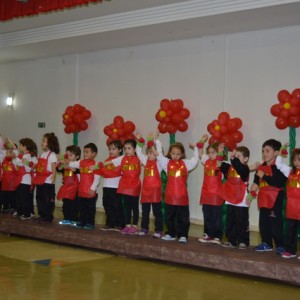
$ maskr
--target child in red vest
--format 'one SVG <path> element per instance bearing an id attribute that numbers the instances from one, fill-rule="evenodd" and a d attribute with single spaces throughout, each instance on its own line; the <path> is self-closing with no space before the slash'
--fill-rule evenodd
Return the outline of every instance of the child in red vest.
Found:
<path id="1" fill-rule="evenodd" d="M 186 159 L 185 150 L 182 144 L 177 142 L 170 145 L 167 157 L 163 156 L 161 144 L 159 140 L 156 140 L 157 153 L 158 155 L 157 159 L 161 167 L 166 173 L 168 177 L 165 193 L 165 200 L 166 218 L 167 232 L 162 238 L 163 240 L 172 241 L 178 237 L 180 243 L 186 243 L 188 238 L 188 233 L 190 225 L 189 198 L 188 196 L 187 185 L 188 172 L 196 167 L 198 163 L 198 151 L 196 147 L 194 147 L 194 156 L 190 159 Z"/>
<path id="2" fill-rule="evenodd" d="M 45 223 L 52 223 L 54 217 L 53 215 L 55 204 L 55 188 L 56 170 L 57 156 L 55 155 L 59 153 L 59 144 L 58 139 L 54 133 L 45 133 L 42 139 L 41 146 L 43 152 L 39 158 L 37 163 L 35 167 L 36 172 L 36 176 L 34 178 L 34 183 L 36 186 L 36 198 L 38 210 L 39 217 L 35 219 L 36 222 Z"/>
<path id="3" fill-rule="evenodd" d="M 103 177 L 103 206 L 105 211 L 106 217 L 106 221 L 105 225 L 99 229 L 106 231 L 107 230 L 121 231 L 120 230 L 125 227 L 125 218 L 123 204 L 121 195 L 117 191 L 121 177 L 121 166 L 117 167 L 112 163 L 100 168 L 99 170 L 95 170 L 96 174 L 98 174 Z M 111 161 L 119 157 L 122 152 L 123 148 L 122 144 L 120 140 L 115 140 L 110 142 L 108 146 L 109 156 L 104 162 Z"/>
<path id="4" fill-rule="evenodd" d="M 63 175 L 63 184 L 60 188 L 57 194 L 57 200 L 62 200 L 63 202 L 62 211 L 63 209 L 63 220 L 59 221 L 59 225 L 74 225 L 78 219 L 78 202 L 77 195 L 79 183 L 79 170 L 77 169 L 70 168 L 62 163 L 60 162 L 57 166 L 57 172 L 62 173 Z M 78 161 L 81 155 L 81 151 L 80 147 L 73 145 L 66 147 L 66 152 L 65 156 L 71 161 Z"/>
<path id="5" fill-rule="evenodd" d="M 221 162 L 223 159 L 223 153 L 219 153 L 219 144 L 217 143 L 208 146 L 206 150 L 206 155 L 204 155 L 203 148 L 205 142 L 207 141 L 208 137 L 207 135 L 203 135 L 199 143 L 196 144 L 199 150 L 199 155 L 201 162 L 204 166 L 204 177 L 200 199 L 200 203 L 202 206 L 204 221 L 204 234 L 202 238 L 198 239 L 199 242 L 205 243 L 209 243 L 220 244 L 223 235 L 222 228 L 222 206 L 224 201 L 220 195 L 221 187 L 222 189 L 222 173 L 220 169 Z"/>
<path id="6" fill-rule="evenodd" d="M 281 148 L 281 142 L 271 139 L 263 143 L 262 147 L 262 151 L 264 162 L 263 164 L 259 166 L 254 178 L 254 181 L 250 189 L 248 197 L 250 203 L 255 196 L 258 190 L 259 226 L 259 228 L 262 240 L 261 244 L 255 247 L 255 252 L 264 252 L 273 250 L 273 240 L 276 248 L 276 254 L 282 255 L 285 252 L 284 245 L 282 208 L 283 208 L 284 191 L 283 189 L 286 183 L 287 179 L 284 173 L 282 173 L 275 163 Z"/>
<path id="7" fill-rule="evenodd" d="M 142 210 L 142 214 L 141 229 L 138 234 L 141 236 L 147 235 L 149 228 L 149 217 L 152 205 L 153 212 L 155 219 L 155 232 L 153 235 L 154 238 L 162 238 L 163 224 L 161 207 L 162 191 L 162 186 L 160 174 L 162 170 L 157 160 L 156 156 L 152 150 L 152 147 L 155 147 L 154 140 L 152 137 L 148 141 L 146 151 L 146 156 L 142 152 L 142 148 L 144 144 L 144 139 L 139 135 L 137 135 L 138 140 L 136 152 L 139 159 L 144 167 L 144 173 L 141 196 Z"/>
<path id="8" fill-rule="evenodd" d="M 288 177 L 286 188 L 287 197 L 286 212 L 287 221 L 286 224 L 286 233 L 284 246 L 285 252 L 280 257 L 287 258 L 291 258 L 296 257 L 297 252 L 298 236 L 298 229 L 300 225 L 300 148 L 293 149 L 292 159 L 293 163 L 293 168 Z M 300 256 L 297 258 L 300 259 Z"/>
<path id="9" fill-rule="evenodd" d="M 35 143 L 32 139 L 28 138 L 24 138 L 19 141 L 19 153 L 18 157 L 14 160 L 16 165 L 17 173 L 16 183 L 17 187 L 17 211 L 13 216 L 18 217 L 23 220 L 28 220 L 32 218 L 31 212 L 32 212 L 31 202 L 32 196 L 31 188 L 32 186 L 32 167 L 36 164 L 32 161 L 32 157 L 37 147 Z"/>
<path id="10" fill-rule="evenodd" d="M 97 147 L 94 143 L 90 143 L 84 146 L 83 151 L 84 159 L 79 161 L 72 161 L 66 160 L 70 168 L 75 168 L 80 170 L 80 181 L 78 189 L 79 216 L 79 221 L 74 226 L 78 228 L 91 229 L 95 229 L 96 202 L 98 197 L 97 192 L 97 188 L 100 183 L 100 177 L 93 170 L 89 169 L 95 165 L 95 158 L 98 151 Z"/>
<path id="11" fill-rule="evenodd" d="M 240 146 L 231 152 L 230 163 L 222 162 L 220 168 L 222 172 L 227 180 L 222 186 L 221 195 L 224 200 L 227 207 L 226 224 L 226 236 L 228 241 L 221 245 L 230 248 L 238 247 L 240 249 L 246 249 L 249 245 L 250 234 L 249 229 L 249 206 L 247 202 L 247 198 L 248 192 L 247 192 L 250 170 L 247 163 L 248 163 L 250 152 L 248 148 L 244 146 Z"/>
<path id="12" fill-rule="evenodd" d="M 1 190 L 2 206 L 3 204 L 2 211 L 4 213 L 13 213 L 17 210 L 16 201 L 16 190 L 17 186 L 16 181 L 17 175 L 17 171 L 13 161 L 17 154 L 14 150 L 15 150 L 15 145 L 7 140 L 4 144 L 4 149 L 6 150 L 6 154 L 2 162 L 2 173 Z"/>
<path id="13" fill-rule="evenodd" d="M 1 134 L 0 137 L 0 212 L 2 212 L 2 205 L 1 188 L 2 172 L 2 163 L 4 159 L 5 155 L 5 151 L 3 149 L 3 140 Z"/>
<path id="14" fill-rule="evenodd" d="M 110 161 L 104 162 L 104 167 L 112 163 L 117 167 L 121 166 L 121 177 L 117 191 L 117 192 L 123 196 L 125 209 L 125 223 L 126 225 L 121 231 L 122 234 L 128 234 L 132 235 L 137 233 L 137 227 L 139 215 L 139 198 L 141 187 L 140 176 L 141 168 L 140 161 L 136 155 L 136 147 L 137 143 L 134 139 L 129 139 L 124 142 L 124 155 L 116 158 Z"/>

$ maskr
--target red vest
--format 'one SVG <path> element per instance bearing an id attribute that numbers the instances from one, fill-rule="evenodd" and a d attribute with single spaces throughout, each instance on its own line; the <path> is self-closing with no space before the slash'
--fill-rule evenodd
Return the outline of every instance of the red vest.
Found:
<path id="1" fill-rule="evenodd" d="M 48 163 L 48 159 L 50 155 L 53 152 L 49 152 L 46 158 L 39 158 L 37 163 L 35 167 L 36 171 L 36 175 L 34 178 L 34 184 L 36 185 L 40 185 L 44 184 L 48 176 L 49 176 L 53 173 L 52 172 L 47 170 Z"/>
<path id="2" fill-rule="evenodd" d="M 145 165 L 144 172 L 143 185 L 142 189 L 141 198 L 141 203 L 158 203 L 161 201 L 162 195 L 162 185 L 159 170 L 158 172 L 157 161 L 155 160 L 147 160 L 146 167 Z"/>
<path id="3" fill-rule="evenodd" d="M 121 162 L 121 167 L 122 175 L 119 184 L 117 192 L 121 194 L 135 196 L 139 196 L 141 188 L 141 184 L 139 176 L 141 171 L 140 161 L 137 156 L 124 156 Z"/>
<path id="4" fill-rule="evenodd" d="M 64 169 L 63 178 L 63 184 L 60 188 L 57 194 L 57 198 L 58 200 L 65 199 L 74 200 L 76 197 L 79 184 L 78 176 L 70 169 L 66 169 L 68 168 Z"/>
<path id="5" fill-rule="evenodd" d="M 287 218 L 292 219 L 300 220 L 300 170 L 298 169 L 297 168 L 296 172 L 292 171 L 289 176 L 288 178 L 286 190 L 287 194 L 287 198 L 286 215 Z"/>
<path id="6" fill-rule="evenodd" d="M 12 158 L 6 156 L 3 161 L 2 164 L 2 172 L 3 170 L 2 179 L 1 190 L 4 191 L 15 191 L 16 189 L 16 176 L 17 174 L 16 169 L 12 161 Z"/>
<path id="7" fill-rule="evenodd" d="M 257 199 L 258 203 L 258 208 L 266 208 L 270 209 L 274 207 L 275 202 L 279 192 L 282 188 L 271 186 L 265 181 L 261 179 L 259 181 L 259 190 Z M 258 170 L 262 170 L 267 176 L 272 176 L 272 171 L 271 166 L 265 165 L 261 165 L 258 169 Z"/>
<path id="8" fill-rule="evenodd" d="M 185 206 L 189 205 L 189 199 L 187 189 L 187 185 L 188 171 L 183 161 L 181 160 L 176 161 L 170 160 L 167 167 L 167 173 L 168 179 L 166 187 L 165 196 L 165 202 L 170 205 L 176 205 Z"/>
<path id="9" fill-rule="evenodd" d="M 232 204 L 240 204 L 243 200 L 245 196 L 247 185 L 240 177 L 236 171 L 231 165 L 230 167 L 227 176 L 227 180 L 222 186 L 222 198 L 228 202 Z"/>
<path id="10" fill-rule="evenodd" d="M 91 198 L 95 197 L 96 193 L 95 194 L 91 196 L 90 193 L 90 189 L 93 183 L 94 179 L 94 172 L 89 169 L 90 166 L 94 166 L 95 165 L 95 161 L 90 159 L 85 159 L 80 161 L 80 181 L 78 191 L 78 196 L 80 197 L 87 198 Z"/>
<path id="11" fill-rule="evenodd" d="M 17 187 L 21 184 L 23 176 L 26 174 L 32 174 L 29 172 L 27 172 L 25 166 L 16 166 L 16 185 Z M 18 156 L 21 161 L 24 155 L 22 154 L 21 154 Z"/>
<path id="12" fill-rule="evenodd" d="M 97 174 L 105 178 L 111 178 L 120 177 L 121 175 L 121 166 L 116 167 L 114 164 L 109 164 L 111 165 L 107 165 L 107 166 L 95 171 L 96 173 Z M 104 161 L 112 161 L 110 160 L 117 158 L 115 157 L 109 157 Z"/>
<path id="13" fill-rule="evenodd" d="M 220 196 L 222 187 L 222 174 L 220 169 L 217 165 L 217 160 L 213 160 L 209 159 L 205 162 L 204 169 L 204 179 L 201 192 L 200 203 L 201 205 L 205 204 L 209 205 L 218 206 L 222 205 L 224 201 Z"/>

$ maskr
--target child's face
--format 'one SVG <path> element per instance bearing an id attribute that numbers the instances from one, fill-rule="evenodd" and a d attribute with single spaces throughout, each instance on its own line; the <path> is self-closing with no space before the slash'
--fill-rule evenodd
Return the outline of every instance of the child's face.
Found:
<path id="1" fill-rule="evenodd" d="M 275 151 L 272 147 L 268 146 L 266 146 L 262 148 L 262 157 L 265 162 L 269 165 L 273 163 L 276 158 L 277 154 L 278 156 L 279 151 Z"/>
<path id="2" fill-rule="evenodd" d="M 6 152 L 6 156 L 9 157 L 13 157 L 14 155 L 14 153 L 12 149 L 7 149 Z"/>
<path id="3" fill-rule="evenodd" d="M 156 156 L 154 155 L 153 150 L 152 152 L 151 150 L 147 152 L 148 161 L 149 160 L 151 161 L 156 160 Z"/>
<path id="4" fill-rule="evenodd" d="M 113 157 L 117 157 L 120 156 L 121 150 L 122 149 L 118 149 L 115 145 L 111 144 L 108 148 L 109 151 L 109 155 Z"/>
<path id="5" fill-rule="evenodd" d="M 124 151 L 125 155 L 130 156 L 134 156 L 135 154 L 135 148 L 130 144 L 125 144 L 124 147 Z"/>
<path id="6" fill-rule="evenodd" d="M 26 146 L 25 146 L 21 144 L 19 144 L 19 152 L 22 153 L 26 153 L 27 151 L 27 150 Z"/>
<path id="7" fill-rule="evenodd" d="M 41 147 L 43 151 L 47 151 L 48 149 L 48 143 L 47 138 L 43 137 L 41 143 Z"/>
<path id="8" fill-rule="evenodd" d="M 92 152 L 91 148 L 84 148 L 84 159 L 93 159 L 95 158 L 97 154 L 96 152 Z"/>
<path id="9" fill-rule="evenodd" d="M 214 148 L 210 147 L 209 147 L 207 151 L 208 158 L 212 160 L 215 160 L 217 157 L 217 152 Z"/>
<path id="10" fill-rule="evenodd" d="M 181 159 L 182 156 L 182 152 L 180 148 L 174 147 L 173 147 L 170 152 L 170 155 L 171 159 L 176 161 Z"/>
<path id="11" fill-rule="evenodd" d="M 296 169 L 300 169 L 300 156 L 298 155 L 296 155 L 293 160 L 293 164 Z"/>
<path id="12" fill-rule="evenodd" d="M 239 159 L 242 164 L 246 164 L 248 161 L 248 157 L 245 157 L 243 153 L 239 151 L 237 151 L 235 155 L 235 157 Z"/>
<path id="13" fill-rule="evenodd" d="M 66 151 L 66 153 L 68 157 L 69 160 L 72 161 L 76 161 L 77 159 L 76 155 L 73 153 L 69 151 Z"/>

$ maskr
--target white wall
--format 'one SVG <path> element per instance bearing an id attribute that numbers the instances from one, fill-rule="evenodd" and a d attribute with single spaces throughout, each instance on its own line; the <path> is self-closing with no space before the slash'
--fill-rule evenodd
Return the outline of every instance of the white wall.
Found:
<path id="1" fill-rule="evenodd" d="M 292 90 L 299 87 L 300 54 L 300 27 L 287 27 L 278 29 L 201 38 L 73 55 L 0 65 L 0 132 L 5 136 L 9 136 L 16 140 L 26 136 L 32 137 L 39 145 L 42 134 L 53 131 L 58 135 L 62 149 L 72 143 L 72 136 L 64 133 L 61 116 L 66 107 L 77 102 L 91 110 L 93 115 L 87 132 L 80 133 L 78 143 L 82 146 L 89 142 L 95 142 L 99 147 L 98 161 L 103 160 L 107 155 L 105 143 L 106 137 L 103 133 L 103 127 L 112 122 L 114 116 L 120 114 L 127 120 L 132 120 L 144 135 L 156 128 L 157 122 L 154 117 L 162 98 L 181 98 L 190 110 L 189 129 L 186 133 L 176 133 L 176 140 L 181 141 L 188 149 L 188 143 L 197 141 L 208 125 L 222 111 L 228 111 L 232 117 L 240 117 L 243 121 L 244 144 L 251 149 L 251 162 L 261 160 L 261 145 L 266 139 L 275 138 L 284 142 L 288 141 L 288 130 L 280 131 L 274 125 L 275 119 L 269 112 L 271 106 L 276 103 L 277 92 L 282 89 Z M 190 174 L 189 183 L 191 218 L 202 221 L 202 214 L 199 199 L 203 173 L 202 165 Z M 5 106 L 5 97 L 10 92 L 16 92 L 16 107 L 10 112 Z M 255 203 L 250 210 L 252 229 L 258 225 L 258 211 Z M 37 121 L 46 121 L 46 129 L 37 129 Z M 168 136 L 164 135 L 162 139 L 164 146 L 168 149 Z M 188 157 L 192 154 L 192 150 L 187 150 Z"/>

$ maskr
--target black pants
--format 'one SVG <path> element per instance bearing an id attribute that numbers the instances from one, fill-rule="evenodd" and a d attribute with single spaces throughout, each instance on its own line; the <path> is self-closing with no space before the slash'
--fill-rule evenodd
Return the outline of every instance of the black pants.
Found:
<path id="1" fill-rule="evenodd" d="M 81 225 L 95 225 L 95 224 L 96 204 L 98 196 L 97 194 L 94 198 L 88 198 L 78 197 L 79 209 L 79 221 Z"/>
<path id="2" fill-rule="evenodd" d="M 126 225 L 133 224 L 131 225 L 136 225 L 138 224 L 139 212 L 139 206 L 138 208 L 139 202 L 139 196 L 137 196 L 123 195 L 125 211 L 125 221 Z"/>
<path id="3" fill-rule="evenodd" d="M 165 203 L 166 219 L 167 230 L 166 234 L 170 235 L 172 237 L 184 237 L 188 238 L 188 233 L 190 225 L 190 217 L 189 206 L 172 205 L 166 204 Z"/>
<path id="4" fill-rule="evenodd" d="M 286 251 L 292 254 L 296 254 L 297 250 L 298 236 L 298 226 L 300 226 L 300 220 L 291 219 L 287 219 L 286 226 L 286 230 L 285 245 L 284 247 Z"/>
<path id="5" fill-rule="evenodd" d="M 29 206 L 30 204 L 31 214 L 35 215 L 33 214 L 35 214 L 34 209 L 34 194 L 35 186 L 31 186 L 30 193 L 30 201 Z"/>
<path id="6" fill-rule="evenodd" d="M 62 208 L 63 212 L 64 220 L 74 221 L 78 221 L 78 210 L 79 212 L 78 205 L 78 199 L 77 197 L 73 200 L 72 200 L 64 198 L 62 201 L 63 201 L 63 205 Z"/>
<path id="7" fill-rule="evenodd" d="M 1 191 L 1 195 L 2 201 L 3 210 L 17 210 L 16 197 L 16 191 Z"/>
<path id="8" fill-rule="evenodd" d="M 260 208 L 259 215 L 259 228 L 262 240 L 262 242 L 266 243 L 270 246 L 273 246 L 273 239 L 276 247 L 284 247 L 283 228 L 283 218 L 282 214 L 283 200 L 283 192 L 280 192 L 279 196 L 278 196 L 272 209 L 264 208 Z"/>
<path id="9" fill-rule="evenodd" d="M 232 245 L 236 246 L 241 243 L 245 243 L 248 247 L 249 245 L 249 239 L 250 241 L 249 234 L 249 208 L 247 207 L 236 206 L 228 204 L 227 208 L 226 235 L 228 240 Z"/>
<path id="10" fill-rule="evenodd" d="M 206 233 L 209 237 L 222 239 L 223 232 L 222 231 L 222 205 L 218 206 L 203 204 L 202 207 L 204 219 L 204 233 Z"/>
<path id="11" fill-rule="evenodd" d="M 17 197 L 17 211 L 18 215 L 23 215 L 26 217 L 30 217 L 31 213 L 31 197 L 30 188 L 31 186 L 27 184 L 20 184 L 17 189 L 16 193 Z"/>
<path id="12" fill-rule="evenodd" d="M 124 209 L 122 201 L 122 198 L 120 194 L 117 194 L 117 188 L 112 188 L 104 187 L 103 190 L 103 205 L 106 215 L 106 225 L 112 228 L 118 227 L 123 228 L 125 225 L 125 220 Z"/>
<path id="13" fill-rule="evenodd" d="M 39 216 L 43 218 L 44 219 L 51 221 L 53 220 L 53 215 L 55 204 L 55 185 L 53 184 L 47 184 L 45 183 L 41 185 L 37 185 L 36 196 L 38 211 Z"/>
<path id="14" fill-rule="evenodd" d="M 163 230 L 162 212 L 161 209 L 161 202 L 157 203 L 142 203 L 142 215 L 141 228 L 145 229 L 149 229 L 149 214 L 150 216 L 151 206 L 152 206 L 153 213 L 155 218 L 155 231 L 158 232 L 162 232 Z"/>

